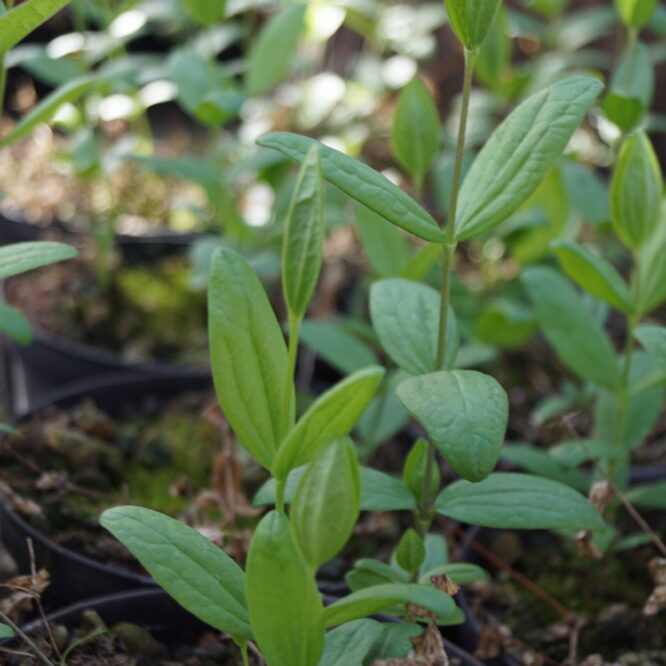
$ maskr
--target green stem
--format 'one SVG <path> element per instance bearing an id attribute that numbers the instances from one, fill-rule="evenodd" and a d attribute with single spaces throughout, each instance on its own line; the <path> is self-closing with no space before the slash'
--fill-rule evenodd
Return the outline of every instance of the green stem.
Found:
<path id="1" fill-rule="evenodd" d="M 276 496 L 275 507 L 277 511 L 284 512 L 284 499 L 286 484 L 286 480 L 275 478 L 276 490 Z"/>
<path id="2" fill-rule="evenodd" d="M 0 611 L 0 620 L 11 628 L 16 636 L 23 640 L 34 652 L 36 657 L 40 659 L 45 664 L 48 666 L 53 666 L 53 663 L 39 648 L 15 623 L 13 623 L 9 617 Z"/>
<path id="3" fill-rule="evenodd" d="M 242 666 L 249 666 L 248 648 L 247 643 L 248 642 L 243 642 L 238 644 L 241 652 L 242 662 Z"/>

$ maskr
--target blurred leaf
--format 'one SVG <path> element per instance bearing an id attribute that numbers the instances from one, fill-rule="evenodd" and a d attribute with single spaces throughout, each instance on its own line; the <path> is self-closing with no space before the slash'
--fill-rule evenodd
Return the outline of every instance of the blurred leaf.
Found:
<path id="1" fill-rule="evenodd" d="M 226 8 L 226 0 L 182 0 L 188 11 L 196 21 L 205 27 L 210 27 L 222 19 L 224 16 Z"/>
<path id="2" fill-rule="evenodd" d="M 32 341 L 32 330 L 29 322 L 18 310 L 4 302 L 0 302 L 0 332 L 4 333 L 17 342 L 23 345 L 29 345 Z"/>
<path id="3" fill-rule="evenodd" d="M 28 0 L 0 16 L 0 55 L 4 54 L 21 41 L 29 34 L 67 4 L 70 0 Z"/>

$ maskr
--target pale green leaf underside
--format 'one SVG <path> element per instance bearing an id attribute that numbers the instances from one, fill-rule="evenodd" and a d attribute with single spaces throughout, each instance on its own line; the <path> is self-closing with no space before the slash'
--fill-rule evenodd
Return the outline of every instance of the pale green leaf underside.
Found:
<path id="1" fill-rule="evenodd" d="M 238 253 L 226 248 L 216 250 L 212 261 L 209 285 L 208 311 L 211 364 L 216 391 L 225 416 L 241 442 L 260 463 L 270 470 L 276 449 L 286 433 L 288 425 L 285 419 L 287 401 L 293 406 L 293 389 L 286 394 L 288 366 L 287 350 L 282 332 L 261 283 L 248 264 Z"/>
<path id="2" fill-rule="evenodd" d="M 366 206 L 394 224 L 426 240 L 440 243 L 446 241 L 446 237 L 433 218 L 410 197 L 381 174 L 365 164 L 329 147 L 320 144 L 321 167 L 324 179 L 332 183 L 350 197 Z M 314 139 L 286 132 L 276 132 L 261 137 L 257 143 L 262 146 L 276 149 L 294 161 L 302 162 L 310 146 L 317 143 Z"/>
<path id="3" fill-rule="evenodd" d="M 437 341 L 439 326 L 440 297 L 437 291 L 426 285 L 399 278 L 380 281 L 372 285 L 370 296 L 370 309 L 372 321 L 383 348 L 397 365 L 411 374 L 425 374 L 436 370 Z M 456 319 L 453 310 L 449 308 L 444 364 L 446 369 L 453 368 L 459 347 L 459 337 Z"/>
<path id="4" fill-rule="evenodd" d="M 55 262 L 75 257 L 78 253 L 74 248 L 66 244 L 48 241 L 33 241 L 7 245 L 0 248 L 0 280 Z"/>
<path id="5" fill-rule="evenodd" d="M 450 464 L 462 477 L 471 481 L 480 481 L 492 471 L 500 455 L 508 418 L 508 399 L 504 390 L 492 377 L 476 371 L 466 370 L 440 372 L 414 377 L 403 382 L 397 389 L 398 396 L 406 408 L 424 427 L 430 439 Z"/>
<path id="6" fill-rule="evenodd" d="M 637 328 L 635 332 L 635 336 L 643 346 L 651 357 L 658 365 L 662 371 L 666 372 L 666 328 L 655 325 L 644 325 Z"/>
<path id="7" fill-rule="evenodd" d="M 100 523 L 125 545 L 162 587 L 181 605 L 203 621 L 220 630 L 238 638 L 253 639 L 244 594 L 244 574 L 241 568 L 222 550 L 192 528 L 179 521 L 154 511 L 139 507 L 125 506 L 108 509 L 100 516 Z"/>
<path id="8" fill-rule="evenodd" d="M 458 213 L 455 223 L 455 240 L 466 240 L 482 234 L 506 219 L 532 194 L 564 149 L 571 136 L 603 87 L 599 80 L 589 77 L 572 77 L 559 82 L 527 99 L 496 129 L 475 160 L 461 188 Z"/>
<path id="9" fill-rule="evenodd" d="M 574 489 L 552 480 L 526 474 L 512 473 L 494 473 L 478 484 L 462 481 L 453 483 L 442 491 L 436 500 L 435 507 L 438 512 L 460 521 L 481 526 L 511 529 L 579 529 L 603 530 L 605 525 L 600 515 L 586 499 Z"/>
<path id="10" fill-rule="evenodd" d="M 324 620 L 327 627 L 334 626 L 368 616 L 397 604 L 406 603 L 413 603 L 426 608 L 434 613 L 439 617 L 445 617 L 453 612 L 456 607 L 452 598 L 443 592 L 429 585 L 389 583 L 362 589 L 343 598 L 326 607 L 324 611 Z"/>
<path id="11" fill-rule="evenodd" d="M 384 373 L 384 368 L 372 366 L 347 377 L 317 399 L 303 415 L 281 445 L 275 457 L 272 473 L 279 478 L 285 478 L 290 470 L 311 460 L 321 448 L 337 437 L 349 434 L 372 398 Z"/>

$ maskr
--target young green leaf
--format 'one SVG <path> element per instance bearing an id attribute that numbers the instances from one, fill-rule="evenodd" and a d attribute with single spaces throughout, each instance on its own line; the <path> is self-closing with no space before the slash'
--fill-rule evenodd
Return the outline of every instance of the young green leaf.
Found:
<path id="1" fill-rule="evenodd" d="M 384 176 L 365 164 L 329 147 L 320 144 L 321 167 L 324 179 L 332 183 L 350 197 L 374 211 L 390 222 L 426 240 L 440 243 L 446 241 L 446 237 L 433 218 L 408 195 Z M 275 132 L 262 137 L 256 142 L 262 146 L 278 150 L 294 161 L 302 162 L 310 146 L 317 143 L 314 139 L 285 132 Z"/>
<path id="2" fill-rule="evenodd" d="M 344 577 L 351 590 L 355 591 L 376 585 L 388 583 L 408 583 L 409 579 L 408 575 L 400 569 L 375 559 L 369 558 L 362 558 L 354 562 L 353 569 Z"/>
<path id="3" fill-rule="evenodd" d="M 278 449 L 272 469 L 273 475 L 280 479 L 285 479 L 291 470 L 313 459 L 321 449 L 337 437 L 348 435 L 371 400 L 384 373 L 383 368 L 375 366 L 359 371 L 343 380 L 318 398 L 299 420 Z"/>
<path id="4" fill-rule="evenodd" d="M 245 260 L 233 250 L 221 248 L 215 252 L 211 267 L 208 302 L 211 363 L 216 392 L 226 418 L 241 442 L 260 463 L 270 469 L 276 449 L 286 434 L 285 411 L 288 405 L 294 406 L 293 390 L 285 394 L 288 365 L 287 351 L 282 332 L 260 281 Z"/>
<path id="5" fill-rule="evenodd" d="M 637 254 L 637 259 L 639 272 L 638 313 L 642 315 L 646 314 L 658 307 L 666 300 L 666 261 L 663 260 L 666 253 L 666 207 L 662 207 L 660 218 L 656 231 L 649 243 L 645 244 Z"/>
<path id="6" fill-rule="evenodd" d="M 124 506 L 108 509 L 101 514 L 100 523 L 121 541 L 163 588 L 180 604 L 198 618 L 221 631 L 241 639 L 252 639 L 253 636 L 245 600 L 243 571 L 226 553 L 192 528 L 179 521 L 154 511 L 135 506 Z"/>
<path id="7" fill-rule="evenodd" d="M 648 509 L 662 510 L 666 510 L 666 481 L 657 481 L 639 485 L 626 491 L 626 496 L 629 501 L 636 506 Z"/>
<path id="8" fill-rule="evenodd" d="M 400 164 L 420 182 L 430 167 L 439 150 L 440 138 L 440 126 L 437 108 L 428 90 L 420 79 L 415 78 L 400 91 L 394 114 L 391 135 L 391 144 L 394 155 Z"/>
<path id="9" fill-rule="evenodd" d="M 644 325 L 637 328 L 634 334 L 649 354 L 652 360 L 666 372 L 666 328 L 655 325 Z"/>
<path id="10" fill-rule="evenodd" d="M 360 234 L 360 239 L 365 253 L 374 272 L 381 278 L 398 277 L 410 261 L 411 255 L 408 242 L 401 230 L 394 225 L 390 224 L 382 217 L 364 205 L 355 203 L 356 221 Z"/>
<path id="11" fill-rule="evenodd" d="M 479 341 L 494 347 L 505 348 L 514 348 L 525 344 L 532 336 L 537 326 L 536 319 L 532 310 L 521 303 L 511 299 L 501 297 L 489 303 L 479 314 L 474 329 L 475 338 Z"/>
<path id="12" fill-rule="evenodd" d="M 29 134 L 38 124 L 49 121 L 58 109 L 65 103 L 75 101 L 92 89 L 107 83 L 109 78 L 92 75 L 77 78 L 64 84 L 45 97 L 27 114 L 18 122 L 11 132 L 0 140 L 0 149 L 8 146 Z"/>
<path id="13" fill-rule="evenodd" d="M 491 25 L 481 48 L 476 62 L 475 73 L 479 80 L 494 93 L 502 97 L 506 94 L 505 86 L 506 80 L 505 72 L 510 69 L 512 42 L 509 33 L 506 9 L 500 4 L 500 8 L 495 19 Z"/>
<path id="14" fill-rule="evenodd" d="M 479 580 L 483 580 L 487 578 L 486 572 L 480 567 L 476 565 L 467 563 L 450 563 L 431 569 L 421 575 L 418 582 L 422 584 L 426 584 L 430 582 L 431 577 L 439 575 L 446 575 L 455 583 L 462 585 Z"/>
<path id="15" fill-rule="evenodd" d="M 300 39 L 305 27 L 305 17 L 306 5 L 302 3 L 297 3 L 288 6 L 273 16 L 261 30 L 253 41 L 249 56 L 245 82 L 247 93 L 253 96 L 262 95 L 268 92 L 283 79 L 289 70 L 294 60 Z"/>
<path id="16" fill-rule="evenodd" d="M 621 385 L 621 375 L 617 359 L 610 340 L 602 328 L 591 316 L 581 298 L 565 279 L 552 269 L 544 267 L 529 267 L 521 278 L 534 305 L 542 330 L 562 361 L 574 372 L 582 378 L 614 391 Z"/>
<path id="17" fill-rule="evenodd" d="M 500 4 L 500 0 L 445 0 L 450 23 L 456 35 L 466 49 L 474 50 L 481 46 L 496 15 Z"/>
<path id="18" fill-rule="evenodd" d="M 182 0 L 191 16 L 204 27 L 210 27 L 219 21 L 224 17 L 226 8 L 226 0 Z"/>
<path id="19" fill-rule="evenodd" d="M 396 552 L 396 559 L 399 566 L 410 575 L 417 571 L 425 559 L 425 546 L 422 538 L 413 528 L 409 528 L 403 535 L 398 545 Z"/>
<path id="20" fill-rule="evenodd" d="M 256 642 L 270 666 L 317 666 L 324 646 L 323 604 L 308 565 L 294 542 L 289 521 L 284 513 L 272 510 L 261 520 L 254 533 L 247 558 L 245 588 L 249 613 Z"/>
<path id="21" fill-rule="evenodd" d="M 27 320 L 18 310 L 4 302 L 0 302 L 0 332 L 7 334 L 10 338 L 22 345 L 27 345 L 31 343 L 32 339 L 32 330 L 30 324 Z"/>
<path id="22" fill-rule="evenodd" d="M 440 295 L 432 287 L 400 278 L 394 278 L 377 282 L 372 285 L 370 295 L 370 309 L 373 325 L 384 349 L 394 362 L 411 374 L 425 374 L 436 370 L 437 341 L 439 325 Z M 459 336 L 455 313 L 449 307 L 445 356 L 445 368 L 450 369 L 454 365 L 459 346 Z"/>
<path id="23" fill-rule="evenodd" d="M 424 486 L 427 466 L 428 454 L 428 442 L 421 438 L 415 442 L 406 459 L 403 469 L 403 481 L 405 486 L 412 494 L 417 502 L 421 501 L 424 490 Z M 441 481 L 441 474 L 438 466 L 436 464 L 431 471 L 432 475 L 430 489 L 431 499 L 438 493 Z"/>
<path id="24" fill-rule="evenodd" d="M 317 146 L 312 146 L 306 155 L 301 168 L 287 218 L 283 243 L 282 264 L 283 288 L 285 301 L 293 318 L 301 319 L 313 295 L 318 280 L 323 254 L 324 224 L 323 213 L 323 188 L 319 160 L 319 152 Z"/>
<path id="25" fill-rule="evenodd" d="M 428 585 L 389 583 L 359 590 L 341 599 L 326 607 L 324 611 L 324 620 L 327 627 L 338 625 L 371 615 L 394 605 L 404 603 L 412 603 L 426 608 L 440 617 L 445 617 L 455 611 L 455 603 L 451 597 L 438 589 Z"/>
<path id="26" fill-rule="evenodd" d="M 324 650 L 319 666 L 362 666 L 366 656 L 383 631 L 383 625 L 375 620 L 367 619 L 359 619 L 336 628 L 327 634 Z"/>
<path id="27" fill-rule="evenodd" d="M 639 29 L 645 26 L 651 17 L 657 5 L 657 0 L 615 0 L 615 4 L 622 20 L 625 25 L 630 28 Z"/>
<path id="28" fill-rule="evenodd" d="M 75 257 L 78 253 L 76 249 L 66 244 L 49 241 L 31 241 L 7 245 L 0 247 L 0 280 L 46 265 Z"/>
<path id="29" fill-rule="evenodd" d="M 35 29 L 67 4 L 70 0 L 29 0 L 15 7 L 0 17 L 0 55 L 3 55 L 22 40 Z"/>
<path id="30" fill-rule="evenodd" d="M 467 240 L 486 232 L 507 218 L 532 194 L 564 149 L 571 136 L 603 87 L 597 79 L 589 77 L 572 77 L 559 82 L 527 99 L 496 129 L 475 160 L 461 188 L 458 214 L 455 224 L 455 236 L 457 240 Z"/>
<path id="31" fill-rule="evenodd" d="M 403 382 L 397 389 L 398 396 L 408 410 L 424 427 L 432 442 L 456 471 L 465 479 L 476 482 L 481 481 L 492 471 L 500 455 L 508 418 L 508 399 L 504 390 L 494 378 L 479 372 L 468 370 L 440 372 L 414 377 Z"/>
<path id="32" fill-rule="evenodd" d="M 631 313 L 634 309 L 630 291 L 625 281 L 610 263 L 573 241 L 562 240 L 552 243 L 556 254 L 565 273 L 583 289 L 595 297 L 626 313 Z"/>
<path id="33" fill-rule="evenodd" d="M 307 562 L 315 568 L 333 558 L 349 539 L 360 511 L 361 487 L 360 469 L 354 445 L 348 438 L 339 438 L 317 455 L 307 467 L 297 486 L 291 503 L 290 518 L 296 540 Z"/>
<path id="34" fill-rule="evenodd" d="M 607 117 L 623 131 L 628 132 L 637 126 L 643 119 L 652 102 L 654 87 L 654 72 L 651 56 L 646 46 L 637 40 L 634 44 L 628 44 L 614 74 L 609 91 L 603 101 L 603 109 Z"/>
<path id="35" fill-rule="evenodd" d="M 644 245 L 654 233 L 659 220 L 663 185 L 663 180 L 659 164 L 649 139 L 643 131 L 624 139 L 611 184 L 611 211 L 613 227 L 624 244 L 635 250 Z"/>
<path id="36" fill-rule="evenodd" d="M 413 497 L 400 480 L 372 468 L 362 466 L 361 471 L 362 492 L 361 497 L 361 510 L 368 511 L 381 511 L 414 510 L 416 505 Z M 260 506 L 275 503 L 275 479 L 271 477 L 257 492 L 253 499 L 253 506 Z M 285 502 L 290 504 L 298 483 L 306 468 L 304 466 L 292 470 L 287 478 L 285 490 Z"/>
<path id="37" fill-rule="evenodd" d="M 597 531 L 605 529 L 604 521 L 594 507 L 576 490 L 552 480 L 526 474 L 510 473 L 494 473 L 478 484 L 473 484 L 466 481 L 458 481 L 446 487 L 438 497 L 435 507 L 438 512 L 462 522 L 483 526 L 510 529 L 588 529 Z"/>

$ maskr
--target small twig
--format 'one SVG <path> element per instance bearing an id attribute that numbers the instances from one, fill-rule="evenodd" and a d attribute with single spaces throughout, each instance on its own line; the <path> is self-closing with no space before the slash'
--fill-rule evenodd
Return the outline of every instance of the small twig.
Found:
<path id="1" fill-rule="evenodd" d="M 54 651 L 58 659 L 62 661 L 62 656 L 54 636 L 52 629 L 48 620 L 41 600 L 41 595 L 38 593 L 34 593 L 34 600 L 47 632 Z M 33 543 L 31 537 L 26 537 L 26 539 L 29 555 L 31 574 L 34 578 L 37 576 L 36 564 Z"/>
<path id="2" fill-rule="evenodd" d="M 0 620 L 11 628 L 16 636 L 20 638 L 33 650 L 35 655 L 45 664 L 48 666 L 53 666 L 53 662 L 41 651 L 34 641 L 27 636 L 7 615 L 0 611 Z"/>
<path id="3" fill-rule="evenodd" d="M 568 621 L 576 617 L 574 613 L 567 608 L 551 595 L 533 581 L 514 569 L 507 563 L 487 548 L 474 539 L 469 537 L 461 527 L 456 526 L 455 531 L 459 535 L 478 553 L 489 562 L 506 573 L 543 601 L 556 612 Z"/>
<path id="4" fill-rule="evenodd" d="M 588 458 L 597 470 L 603 475 L 610 486 L 627 511 L 638 525 L 650 538 L 654 544 L 664 557 L 666 557 L 666 545 L 637 510 L 626 497 L 613 481 L 608 471 L 600 464 L 598 459 L 592 455 L 585 442 L 581 438 L 571 423 L 567 415 L 563 415 L 562 419 L 569 432 L 585 451 Z"/>

